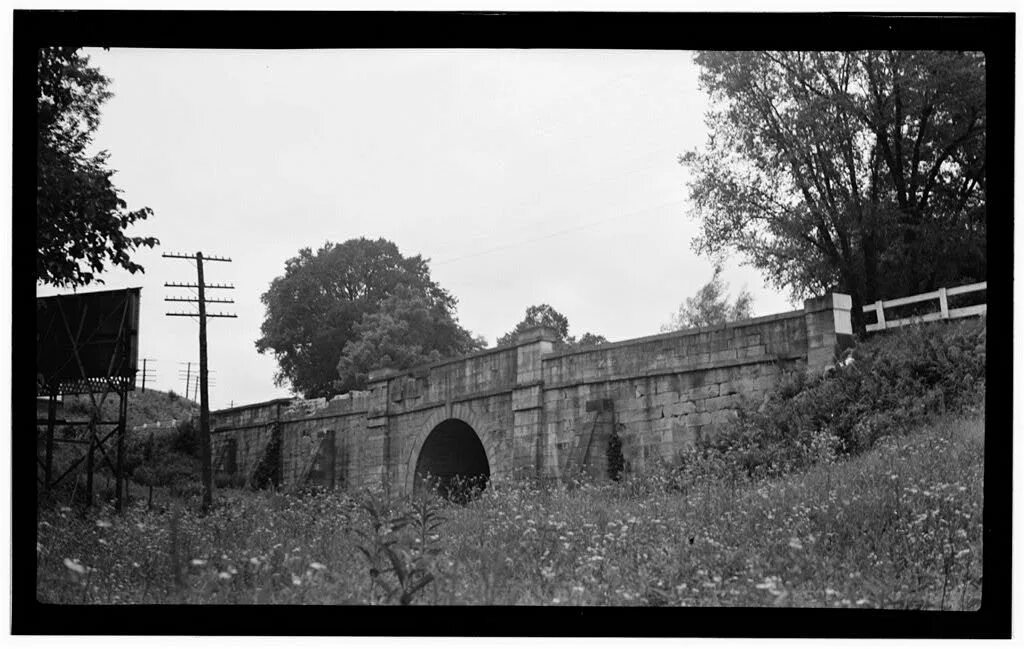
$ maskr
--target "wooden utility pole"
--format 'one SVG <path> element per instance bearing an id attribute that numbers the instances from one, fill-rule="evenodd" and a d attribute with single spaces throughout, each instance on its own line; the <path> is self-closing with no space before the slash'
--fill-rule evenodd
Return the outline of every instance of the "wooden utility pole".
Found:
<path id="1" fill-rule="evenodd" d="M 187 362 L 183 363 L 179 362 L 179 364 L 186 364 L 186 370 L 183 378 L 179 368 L 179 379 L 184 378 L 186 381 L 186 388 L 184 392 L 184 396 L 186 400 L 190 399 L 192 391 L 191 388 L 191 368 L 192 362 Z"/>
<path id="2" fill-rule="evenodd" d="M 205 257 L 201 251 L 193 254 L 164 253 L 162 257 L 171 258 L 190 259 L 196 261 L 197 275 L 197 284 L 164 283 L 166 288 L 198 288 L 198 299 L 166 297 L 165 301 L 182 302 L 198 302 L 198 314 L 186 312 L 168 312 L 167 316 L 178 316 L 199 317 L 199 357 L 200 424 L 202 479 L 204 490 L 202 504 L 202 512 L 207 513 L 212 505 L 212 466 L 209 419 L 207 343 L 206 321 L 208 317 L 225 317 L 236 318 L 236 314 L 216 313 L 207 313 L 206 306 L 207 302 L 226 303 L 233 303 L 234 300 L 207 299 L 205 295 L 206 289 L 234 289 L 231 285 L 214 284 L 206 285 L 204 278 L 203 260 L 229 262 L 230 258 L 209 256 Z"/>

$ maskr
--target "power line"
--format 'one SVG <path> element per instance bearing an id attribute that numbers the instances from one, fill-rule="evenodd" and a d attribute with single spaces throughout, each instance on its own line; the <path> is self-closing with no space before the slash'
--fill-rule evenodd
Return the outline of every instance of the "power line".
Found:
<path id="1" fill-rule="evenodd" d="M 608 180 L 619 178 L 651 170 L 663 166 L 663 161 L 639 167 L 635 167 L 628 171 L 614 173 L 571 185 L 573 191 L 599 184 L 606 184 Z M 471 234 L 458 240 L 452 240 L 441 242 L 440 246 L 442 250 L 450 248 L 463 246 L 467 243 L 502 235 L 490 231 Z M 537 224 L 544 222 L 555 213 L 545 213 L 542 217 L 515 223 L 508 232 L 516 232 L 535 228 Z M 501 207 L 507 209 L 550 202 L 550 199 L 533 198 L 509 202 L 503 202 Z M 562 177 L 567 174 L 562 174 L 555 177 Z M 546 177 L 549 181 L 552 176 Z"/>
<path id="2" fill-rule="evenodd" d="M 677 203 L 677 201 L 668 201 L 658 205 L 614 216 L 550 233 L 537 237 L 484 250 L 453 258 L 432 262 L 432 266 L 438 266 L 513 248 L 519 246 L 537 242 L 600 225 L 616 220 L 649 212 Z"/>

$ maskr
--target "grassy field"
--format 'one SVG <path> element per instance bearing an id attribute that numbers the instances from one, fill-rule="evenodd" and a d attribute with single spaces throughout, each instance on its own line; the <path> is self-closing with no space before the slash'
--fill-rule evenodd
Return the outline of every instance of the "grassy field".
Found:
<path id="1" fill-rule="evenodd" d="M 466 507 L 428 500 L 383 502 L 382 496 L 329 493 L 303 496 L 219 490 L 215 512 L 199 518 L 195 503 L 163 500 L 164 506 L 147 512 L 144 502 L 132 504 L 121 517 L 104 508 L 86 514 L 61 506 L 39 509 L 37 556 L 39 601 L 67 603 L 354 603 L 848 607 L 975 610 L 980 604 L 981 584 L 984 416 L 976 414 L 922 427 L 908 435 L 881 439 L 869 452 L 843 460 L 827 459 L 802 472 L 770 479 L 743 480 L 714 473 L 690 480 L 668 472 L 601 486 L 494 485 Z"/>

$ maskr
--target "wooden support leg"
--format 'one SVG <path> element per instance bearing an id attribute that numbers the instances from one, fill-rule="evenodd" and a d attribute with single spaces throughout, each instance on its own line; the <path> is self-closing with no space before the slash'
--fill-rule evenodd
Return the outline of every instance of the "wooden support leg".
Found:
<path id="1" fill-rule="evenodd" d="M 44 484 L 44 491 L 48 494 L 52 486 L 53 445 L 54 443 L 54 432 L 56 413 L 56 393 L 51 392 L 48 407 L 48 415 L 45 445 Z"/>
<path id="2" fill-rule="evenodd" d="M 116 498 L 115 508 L 119 514 L 123 508 L 123 489 L 125 480 L 124 475 L 124 452 L 126 429 L 127 403 L 127 390 L 122 388 L 120 395 L 119 416 L 117 435 L 116 480 L 115 490 Z"/>

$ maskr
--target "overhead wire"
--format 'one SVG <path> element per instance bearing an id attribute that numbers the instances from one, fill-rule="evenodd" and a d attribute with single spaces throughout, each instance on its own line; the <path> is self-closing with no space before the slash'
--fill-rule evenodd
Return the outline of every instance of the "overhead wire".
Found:
<path id="1" fill-rule="evenodd" d="M 594 227 L 620 219 L 650 212 L 678 203 L 680 201 L 673 200 L 645 208 L 615 215 L 599 220 L 545 234 L 545 235 L 484 250 L 457 257 L 432 262 L 433 266 L 443 265 L 500 251 L 545 240 L 570 233 Z"/>

